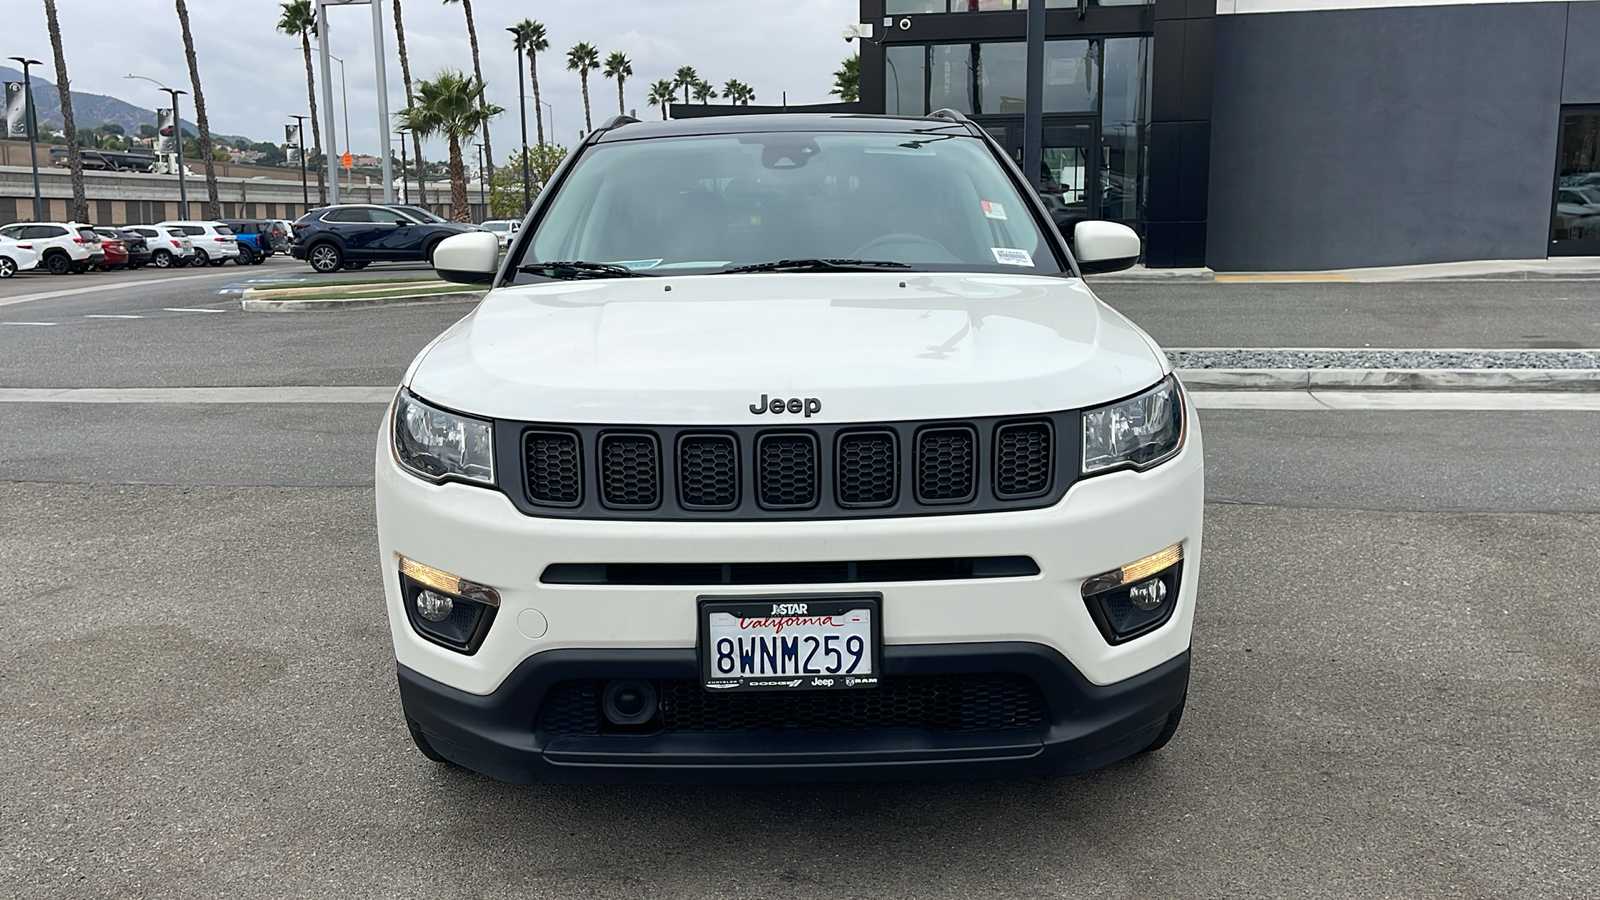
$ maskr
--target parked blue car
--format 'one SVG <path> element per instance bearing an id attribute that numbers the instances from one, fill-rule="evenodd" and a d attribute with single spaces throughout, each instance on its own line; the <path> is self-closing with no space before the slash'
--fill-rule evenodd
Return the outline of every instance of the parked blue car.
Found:
<path id="1" fill-rule="evenodd" d="M 473 225 L 427 220 L 405 208 L 372 204 L 350 204 L 312 209 L 293 224 L 294 240 L 291 252 L 294 258 L 308 261 L 320 273 L 331 273 L 342 269 L 359 269 L 374 261 L 431 261 L 434 249 L 444 238 L 478 229 Z"/>

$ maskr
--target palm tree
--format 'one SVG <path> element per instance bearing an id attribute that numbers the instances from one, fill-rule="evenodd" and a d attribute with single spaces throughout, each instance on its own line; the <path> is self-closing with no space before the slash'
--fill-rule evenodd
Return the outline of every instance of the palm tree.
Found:
<path id="1" fill-rule="evenodd" d="M 414 102 L 395 116 L 402 128 L 425 137 L 442 136 L 448 140 L 452 214 L 452 221 L 465 222 L 470 220 L 466 175 L 461 146 L 486 128 L 491 119 L 504 112 L 504 108 L 483 102 L 484 82 L 457 71 L 443 70 L 432 79 L 416 82 Z"/>
<path id="2" fill-rule="evenodd" d="M 204 170 L 207 193 L 206 218 L 210 220 L 220 219 L 222 214 L 215 168 L 215 153 L 209 129 L 209 124 L 185 0 L 175 0 L 176 11 L 179 19 L 192 86 L 198 132 L 198 138 Z"/>
<path id="3" fill-rule="evenodd" d="M 687 106 L 690 98 L 690 91 L 700 79 L 695 69 L 689 66 L 683 66 L 676 71 L 673 81 L 674 85 L 683 90 L 684 102 Z"/>
<path id="4" fill-rule="evenodd" d="M 567 69 L 577 71 L 580 75 L 585 116 L 586 133 L 592 131 L 588 77 L 591 70 L 598 69 L 600 65 L 598 49 L 586 42 L 581 42 L 569 50 L 567 57 Z"/>
<path id="5" fill-rule="evenodd" d="M 663 120 L 668 119 L 668 107 L 675 99 L 676 86 L 671 79 L 660 79 L 652 84 L 647 100 L 652 105 L 660 105 Z"/>
<path id="6" fill-rule="evenodd" d="M 616 79 L 618 89 L 619 115 L 625 115 L 624 81 L 633 74 L 631 62 L 624 53 L 617 51 L 609 54 L 605 61 L 604 77 Z"/>
<path id="7" fill-rule="evenodd" d="M 526 54 L 530 72 L 531 86 L 536 108 L 536 122 L 537 144 L 542 147 L 545 143 L 540 89 L 537 73 L 536 57 L 538 53 L 548 50 L 549 44 L 544 26 L 535 20 L 525 19 L 517 25 L 516 44 Z"/>
<path id="8" fill-rule="evenodd" d="M 59 25 L 54 0 L 45 0 L 48 30 L 52 45 L 63 123 L 63 130 L 67 143 L 73 204 L 70 218 L 74 221 L 87 222 L 89 213 L 83 174 L 82 159 L 71 105 L 70 86 Z"/>
<path id="9" fill-rule="evenodd" d="M 834 87 L 829 93 L 838 95 L 842 102 L 859 102 L 859 85 L 860 61 L 859 56 L 852 55 L 846 58 L 843 62 L 840 69 L 834 73 L 835 83 Z"/>
<path id="10" fill-rule="evenodd" d="M 739 104 L 748 105 L 749 101 L 755 98 L 754 91 L 747 85 L 735 79 L 729 79 L 724 85 L 722 91 L 724 96 L 732 104 Z"/>
<path id="11" fill-rule="evenodd" d="M 703 80 L 699 80 L 695 84 L 692 92 L 695 99 L 701 102 L 702 105 L 706 105 L 709 99 L 716 98 L 718 95 L 713 85 Z"/>
<path id="12" fill-rule="evenodd" d="M 397 40 L 398 52 L 408 107 L 414 102 L 413 86 L 410 76 L 409 63 L 404 31 L 401 0 L 393 0 L 394 24 Z M 418 174 L 419 196 L 419 205 L 427 207 L 426 184 L 423 174 L 424 170 L 420 136 L 413 133 L 411 135 Z M 404 185 L 406 175 L 404 171 L 399 174 Z"/>
<path id="13" fill-rule="evenodd" d="M 277 30 L 287 35 L 298 35 L 301 39 L 306 75 L 306 82 L 310 115 L 313 129 L 312 156 L 320 156 L 320 126 L 316 103 L 310 41 L 310 37 L 317 33 L 316 16 L 310 0 L 291 0 L 279 4 L 282 14 L 276 26 Z M 319 204 L 327 205 L 327 192 L 323 167 L 315 164 Z M 306 149 L 302 147 L 300 152 L 305 153 Z"/>
<path id="14" fill-rule="evenodd" d="M 481 87 L 486 86 L 481 71 L 479 48 L 472 9 L 471 0 L 442 0 L 446 4 L 459 3 L 463 6 L 470 42 L 475 76 Z M 494 164 L 488 124 L 485 120 L 482 130 L 483 142 L 488 175 L 492 177 Z"/>

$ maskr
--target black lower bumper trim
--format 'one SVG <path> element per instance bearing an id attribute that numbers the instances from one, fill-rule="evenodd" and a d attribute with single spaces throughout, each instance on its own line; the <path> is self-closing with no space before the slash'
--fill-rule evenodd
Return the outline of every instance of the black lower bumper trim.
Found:
<path id="1" fill-rule="evenodd" d="M 550 686 L 567 679 L 694 679 L 697 670 L 695 650 L 550 650 L 527 659 L 490 695 L 474 695 L 451 688 L 403 666 L 397 667 L 403 707 L 437 753 L 463 766 L 504 781 L 627 782 L 712 781 L 716 782 L 827 781 L 1067 774 L 1102 766 L 1148 747 L 1186 694 L 1190 662 L 1188 651 L 1140 675 L 1109 685 L 1093 685 L 1053 648 L 1026 642 L 989 643 L 885 646 L 883 660 L 884 677 L 1003 672 L 1022 674 L 1037 683 L 1049 708 L 1048 722 L 1041 727 L 988 732 L 949 734 L 913 731 L 789 732 L 551 735 L 536 730 L 535 717 Z"/>

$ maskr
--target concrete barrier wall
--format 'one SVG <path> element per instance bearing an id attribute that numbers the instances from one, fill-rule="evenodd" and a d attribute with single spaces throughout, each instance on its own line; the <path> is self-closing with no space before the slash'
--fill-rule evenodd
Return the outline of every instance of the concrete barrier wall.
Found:
<path id="1" fill-rule="evenodd" d="M 84 172 L 85 185 L 92 225 L 126 225 L 180 218 L 178 185 L 176 176 L 117 172 Z M 272 218 L 292 220 L 305 213 L 300 182 L 261 178 L 218 178 L 223 218 Z M 0 224 L 33 219 L 32 171 L 25 166 L 0 166 Z M 70 173 L 64 169 L 39 169 L 46 221 L 67 220 L 71 197 Z M 341 189 L 342 202 L 383 202 L 382 184 L 359 184 Z M 190 175 L 187 188 L 191 217 L 200 217 L 207 192 L 202 175 Z M 427 207 L 442 215 L 448 215 L 449 187 L 429 184 Z M 318 205 L 314 181 L 308 188 L 312 207 Z M 416 185 L 409 188 L 415 202 Z M 474 212 L 482 214 L 475 201 Z"/>

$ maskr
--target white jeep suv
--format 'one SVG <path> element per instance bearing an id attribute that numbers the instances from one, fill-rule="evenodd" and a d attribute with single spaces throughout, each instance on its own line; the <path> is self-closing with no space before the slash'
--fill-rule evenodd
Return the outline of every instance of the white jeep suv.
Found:
<path id="1" fill-rule="evenodd" d="M 188 233 L 178 228 L 152 225 L 134 225 L 127 229 L 145 237 L 152 254 L 151 264 L 158 268 L 179 268 L 187 265 L 196 258 L 193 240 Z"/>
<path id="2" fill-rule="evenodd" d="M 409 367 L 377 441 L 376 508 L 381 567 L 405 718 L 420 752 L 506 780 L 715 781 L 946 777 L 1076 772 L 1165 745 L 1184 711 L 1202 532 L 1203 472 L 1199 422 L 1163 353 L 1145 333 L 1094 297 L 1081 274 L 1129 267 L 1141 252 L 1137 235 L 1120 224 L 1079 223 L 1072 253 L 1003 149 L 957 112 L 919 119 L 848 116 L 749 116 L 643 123 L 620 117 L 593 132 L 561 166 L 499 264 L 494 234 L 449 237 L 433 259 L 444 278 L 492 286 L 481 305 L 430 344 Z"/>

